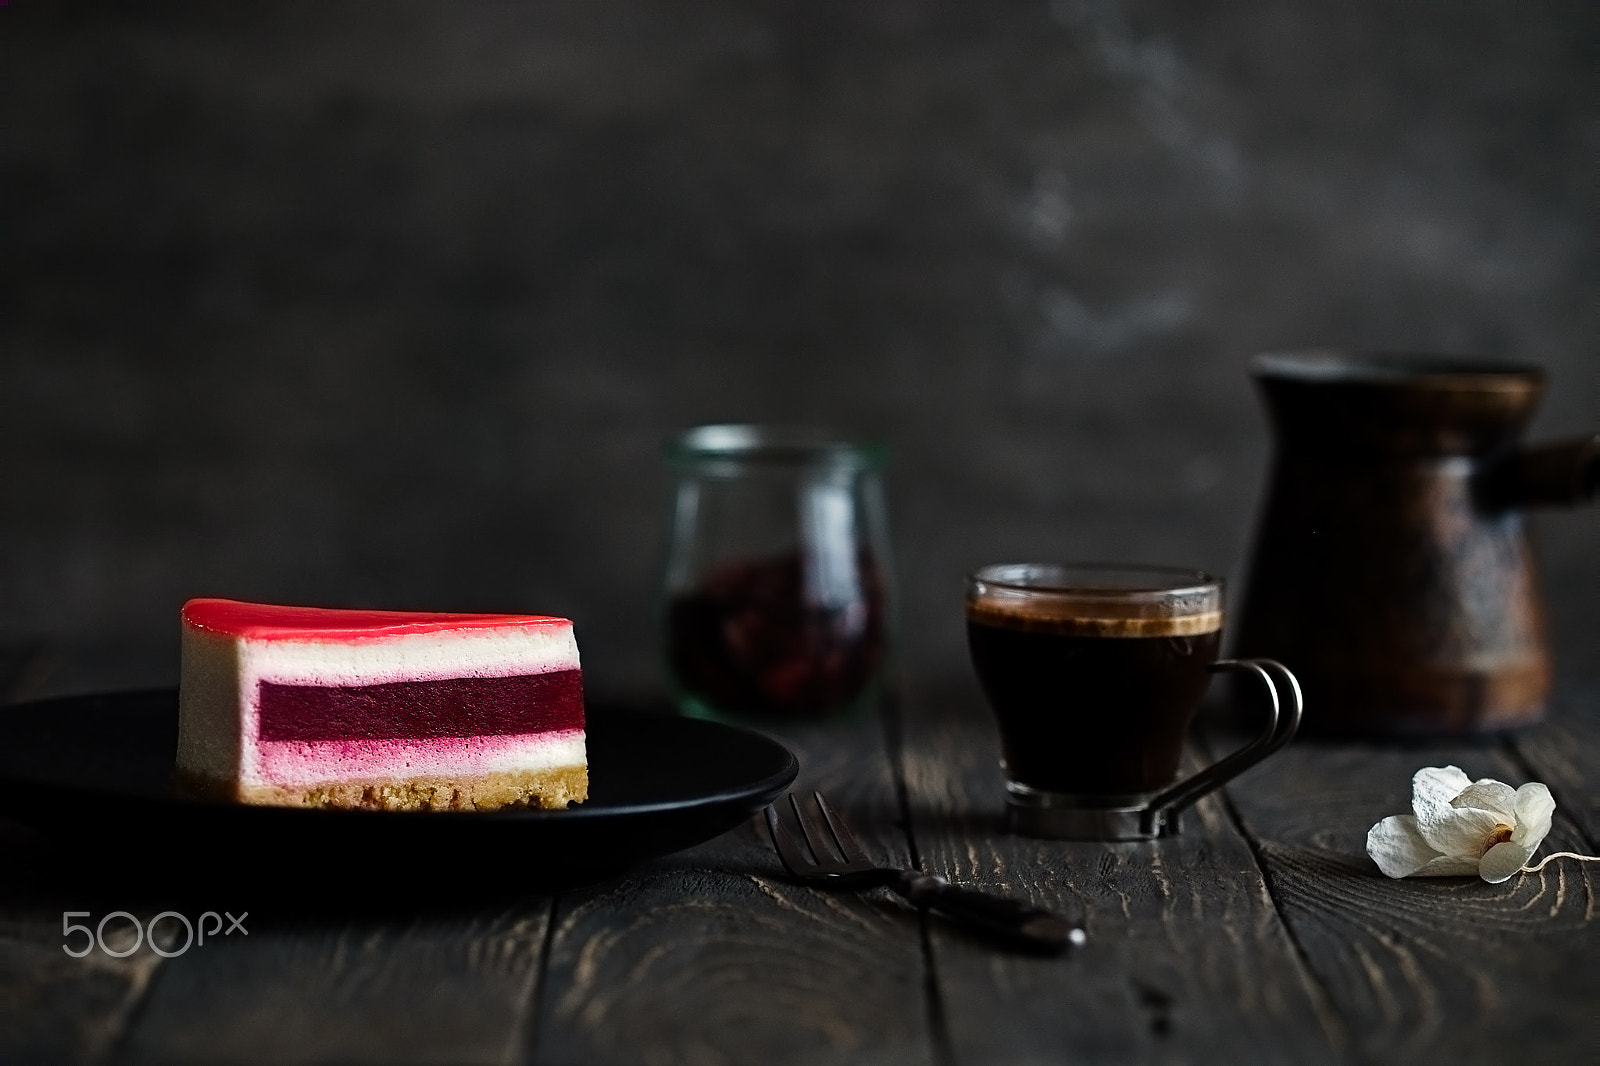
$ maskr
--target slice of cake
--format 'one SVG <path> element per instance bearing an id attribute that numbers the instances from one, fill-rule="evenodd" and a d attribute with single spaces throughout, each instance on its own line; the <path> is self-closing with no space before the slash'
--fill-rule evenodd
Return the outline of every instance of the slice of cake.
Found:
<path id="1" fill-rule="evenodd" d="M 347 610 L 252 604 L 220 599 L 193 599 L 184 606 L 177 777 L 182 788 L 199 795 L 256 804 L 413 810 L 490 809 L 512 806 L 560 808 L 588 797 L 584 710 L 579 658 L 570 620 L 543 616 Z"/>

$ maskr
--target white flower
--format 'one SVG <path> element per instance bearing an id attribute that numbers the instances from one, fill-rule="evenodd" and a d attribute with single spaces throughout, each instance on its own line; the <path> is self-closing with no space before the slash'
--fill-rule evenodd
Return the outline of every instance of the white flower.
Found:
<path id="1" fill-rule="evenodd" d="M 1528 783 L 1515 790 L 1505 783 L 1486 778 L 1473 783 L 1457 766 L 1421 768 L 1413 778 L 1413 815 L 1392 815 L 1370 828 L 1366 849 L 1381 871 L 1389 877 L 1478 875 L 1490 883 L 1500 883 L 1520 871 L 1550 830 L 1555 803 L 1544 783 Z"/>

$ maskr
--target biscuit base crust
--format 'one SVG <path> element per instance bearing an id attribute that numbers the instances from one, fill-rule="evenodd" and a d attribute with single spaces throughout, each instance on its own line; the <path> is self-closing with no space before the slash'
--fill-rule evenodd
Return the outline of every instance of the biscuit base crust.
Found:
<path id="1" fill-rule="evenodd" d="M 587 765 L 570 765 L 531 770 L 501 771 L 470 777 L 428 777 L 339 781 L 300 786 L 252 785 L 194 777 L 179 773 L 179 790 L 196 797 L 257 805 L 402 811 L 493 810 L 512 808 L 561 809 L 588 798 Z"/>

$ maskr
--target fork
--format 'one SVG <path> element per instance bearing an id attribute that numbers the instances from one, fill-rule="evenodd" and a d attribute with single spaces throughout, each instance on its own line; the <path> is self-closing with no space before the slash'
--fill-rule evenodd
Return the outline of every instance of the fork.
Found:
<path id="1" fill-rule="evenodd" d="M 1085 929 L 1049 911 L 980 891 L 954 886 L 939 876 L 912 869 L 876 866 L 868 857 L 841 817 L 818 791 L 811 793 L 821 819 L 807 811 L 792 794 L 787 797 L 806 845 L 804 849 L 772 805 L 765 810 L 769 832 L 783 865 L 794 877 L 829 889 L 867 888 L 886 885 L 918 908 L 930 908 L 966 926 L 1017 947 L 1051 954 L 1086 942 Z"/>

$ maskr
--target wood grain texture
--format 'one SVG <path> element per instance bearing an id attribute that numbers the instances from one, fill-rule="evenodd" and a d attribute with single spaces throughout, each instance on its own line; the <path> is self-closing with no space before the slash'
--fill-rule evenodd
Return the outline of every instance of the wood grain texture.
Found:
<path id="1" fill-rule="evenodd" d="M 882 894 L 830 893 L 795 883 L 782 872 L 762 824 L 752 822 L 705 845 L 637 871 L 622 882 L 562 897 L 550 955 L 535 1061 L 542 1064 L 773 1064 L 827 1062 L 924 1063 L 932 1061 L 918 915 Z M 862 842 L 880 861 L 908 861 L 889 768 L 876 720 L 866 717 L 847 722 L 781 732 L 802 763 L 796 794 L 822 788 L 858 829 Z"/>
<path id="2" fill-rule="evenodd" d="M 1349 1036 L 1302 966 L 1273 906 L 1250 849 L 1215 798 L 1198 805 L 1181 836 L 1154 843 L 1053 842 L 1011 836 L 1005 831 L 997 736 L 977 696 L 932 707 L 910 707 L 906 714 L 904 764 L 915 839 L 926 868 L 958 882 L 1010 893 L 1084 919 L 1091 939 L 1083 950 L 1062 959 L 1039 959 L 1003 953 L 936 920 L 929 922 L 943 1012 L 954 1060 L 964 1063 L 1126 1062 L 1324 1062 L 1345 1060 Z"/>
<path id="3" fill-rule="evenodd" d="M 1600 680 L 1584 683 L 1573 680 L 1560 685 L 1545 724 L 1511 738 L 1511 749 L 1531 778 L 1549 785 L 1561 811 L 1583 830 L 1586 854 L 1597 854 L 1600 847 Z"/>
<path id="4" fill-rule="evenodd" d="M 66 907 L 4 905 L 0 912 L 0 1063 L 88 1063 L 102 1060 L 115 1045 L 162 960 L 154 953 L 143 949 L 119 960 L 96 950 L 79 959 L 63 952 L 63 909 L 79 909 L 70 904 Z M 19 856 L 8 847 L 7 881 L 17 877 Z M 115 926 L 107 926 L 108 941 L 116 934 Z M 81 935 L 74 935 L 74 949 L 82 946 Z M 153 911 L 141 915 L 141 921 L 153 916 Z M 113 940 L 112 946 L 119 950 L 123 943 Z"/>
<path id="5" fill-rule="evenodd" d="M 118 1058 L 131 1062 L 346 1063 L 508 1063 L 521 1059 L 551 902 L 535 897 L 522 905 L 469 914 L 436 913 L 359 920 L 273 923 L 271 913 L 252 909 L 248 936 L 233 934 L 166 962 Z"/>
<path id="6" fill-rule="evenodd" d="M 1365 833 L 1381 817 L 1410 810 L 1411 777 L 1420 766 L 1458 765 L 1472 778 L 1487 776 L 1520 784 L 1522 773 L 1498 748 L 1466 745 L 1404 748 L 1296 743 L 1229 788 L 1228 795 L 1263 859 L 1273 894 L 1301 952 L 1347 1023 L 1364 1058 L 1383 1063 L 1516 1060 L 1531 1062 L 1581 1061 L 1600 1044 L 1600 977 L 1596 970 L 1596 871 L 1576 864 L 1554 864 L 1539 875 L 1521 875 L 1497 886 L 1472 878 L 1388 880 L 1365 855 Z M 1569 850 L 1581 840 L 1575 824 L 1560 811 L 1546 849 Z"/>

